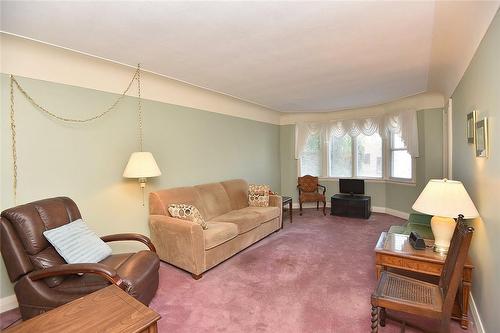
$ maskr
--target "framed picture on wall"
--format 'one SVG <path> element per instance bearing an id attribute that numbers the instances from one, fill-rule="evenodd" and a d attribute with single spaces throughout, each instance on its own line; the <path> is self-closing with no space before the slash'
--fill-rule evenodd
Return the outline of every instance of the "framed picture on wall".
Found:
<path id="1" fill-rule="evenodd" d="M 467 142 L 471 144 L 475 144 L 475 132 L 476 116 L 476 112 L 475 110 L 467 114 L 466 132 L 467 138 Z"/>
<path id="2" fill-rule="evenodd" d="M 476 157 L 488 157 L 488 126 L 487 117 L 482 120 L 477 122 L 475 127 L 476 135 L 475 145 L 476 149 Z"/>

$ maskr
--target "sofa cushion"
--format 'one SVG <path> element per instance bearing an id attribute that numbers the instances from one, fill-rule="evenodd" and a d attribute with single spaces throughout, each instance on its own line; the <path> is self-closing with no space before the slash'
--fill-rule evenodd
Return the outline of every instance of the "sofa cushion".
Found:
<path id="1" fill-rule="evenodd" d="M 270 206 L 268 207 L 247 207 L 242 210 L 244 210 L 253 212 L 258 213 L 261 217 L 261 223 L 269 221 L 280 216 L 281 210 L 279 207 L 274 207 Z"/>
<path id="2" fill-rule="evenodd" d="M 204 203 L 197 190 L 193 187 L 179 187 L 149 193 L 149 207 L 150 215 L 169 215 L 168 211 L 168 207 L 170 204 L 177 203 L 189 204 L 197 207 L 201 215 L 206 218 L 206 215 Z"/>
<path id="3" fill-rule="evenodd" d="M 229 197 L 221 183 L 210 183 L 212 184 L 197 185 L 195 187 L 199 194 L 205 208 L 205 213 L 202 212 L 202 217 L 203 215 L 206 220 L 210 220 L 215 217 L 226 213 L 230 211 L 231 207 Z"/>
<path id="4" fill-rule="evenodd" d="M 222 185 L 226 191 L 229 197 L 232 210 L 242 209 L 248 206 L 248 184 L 245 180 L 241 179 L 232 180 L 221 182 Z"/>
<path id="5" fill-rule="evenodd" d="M 80 276 L 76 274 L 67 276 L 65 280 L 59 285 L 55 289 L 61 292 L 72 294 L 86 294 L 94 292 L 111 284 L 106 279 L 96 274 L 87 273 Z M 100 262 L 100 263 L 115 269 L 117 269 L 133 255 L 132 253 L 122 253 L 120 254 L 116 254 L 109 256 Z"/>
<path id="6" fill-rule="evenodd" d="M 238 233 L 241 234 L 260 226 L 260 224 L 264 222 L 263 216 L 256 212 L 245 209 L 241 209 L 239 210 L 234 210 L 213 219 L 211 222 L 228 222 L 236 224 L 238 227 Z"/>
<path id="7" fill-rule="evenodd" d="M 66 264 L 64 260 L 57 252 L 53 247 L 48 247 L 41 251 L 36 255 L 30 256 L 29 257 L 33 265 L 37 270 L 42 269 L 48 268 L 59 265 Z M 54 287 L 60 284 L 64 280 L 65 276 L 56 276 L 52 277 L 46 278 L 44 280 L 49 287 Z"/>
<path id="8" fill-rule="evenodd" d="M 217 246 L 231 239 L 235 238 L 238 234 L 238 226 L 232 223 L 218 222 L 208 222 L 208 229 L 203 231 L 204 238 L 204 242 L 205 250 L 208 250 Z"/>

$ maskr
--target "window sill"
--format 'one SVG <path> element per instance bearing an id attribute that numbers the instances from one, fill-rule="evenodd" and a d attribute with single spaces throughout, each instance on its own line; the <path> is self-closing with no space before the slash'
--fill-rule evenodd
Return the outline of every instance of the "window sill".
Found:
<path id="1" fill-rule="evenodd" d="M 392 179 L 372 178 L 345 178 L 348 179 L 364 179 L 366 183 L 381 183 L 394 184 L 406 186 L 416 186 L 416 182 L 412 180 L 396 179 Z M 329 177 L 319 177 L 320 182 L 321 181 L 337 181 L 338 183 L 339 178 Z"/>

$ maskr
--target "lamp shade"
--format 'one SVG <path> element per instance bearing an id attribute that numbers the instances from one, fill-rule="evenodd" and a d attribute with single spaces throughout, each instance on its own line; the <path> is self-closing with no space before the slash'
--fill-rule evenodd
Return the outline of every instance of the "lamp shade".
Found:
<path id="1" fill-rule="evenodd" d="M 457 218 L 460 214 L 464 216 L 464 218 L 474 218 L 480 215 L 463 185 L 460 181 L 431 179 L 417 199 L 412 208 L 416 211 L 431 215 L 453 218 Z"/>
<path id="2" fill-rule="evenodd" d="M 123 173 L 123 177 L 130 178 L 140 178 L 155 177 L 161 175 L 161 172 L 153 156 L 150 152 L 133 152 L 130 157 L 126 167 Z"/>

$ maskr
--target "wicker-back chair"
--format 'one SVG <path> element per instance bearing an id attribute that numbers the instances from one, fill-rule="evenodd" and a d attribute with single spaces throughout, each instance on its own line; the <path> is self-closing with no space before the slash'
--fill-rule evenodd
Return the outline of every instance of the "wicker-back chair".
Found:
<path id="1" fill-rule="evenodd" d="M 463 220 L 463 216 L 459 216 L 448 253 L 441 273 L 438 285 L 425 282 L 386 271 L 382 272 L 378 285 L 371 297 L 372 310 L 371 314 L 372 318 L 371 333 L 378 333 L 378 324 L 385 327 L 386 309 L 419 315 L 440 320 L 438 333 L 450 333 L 450 320 L 454 302 L 461 279 L 464 265 L 466 261 L 469 247 L 474 229 L 466 225 Z"/>

